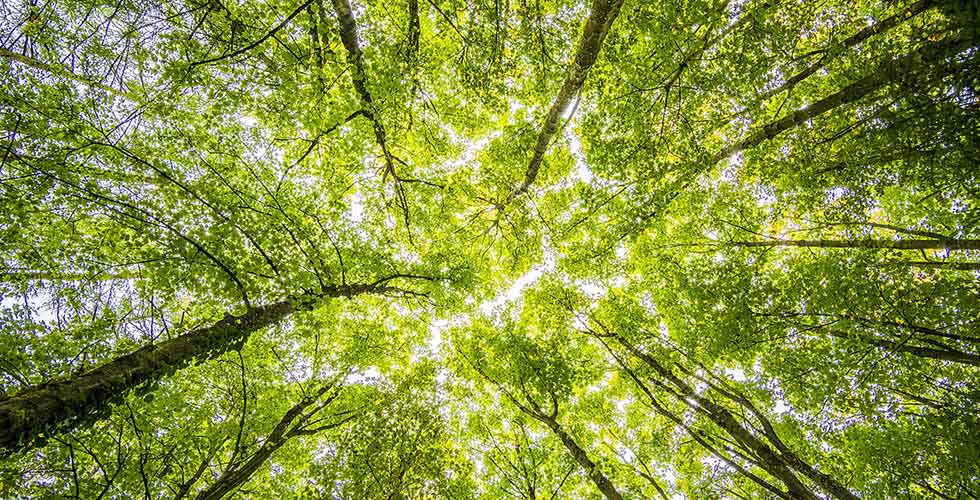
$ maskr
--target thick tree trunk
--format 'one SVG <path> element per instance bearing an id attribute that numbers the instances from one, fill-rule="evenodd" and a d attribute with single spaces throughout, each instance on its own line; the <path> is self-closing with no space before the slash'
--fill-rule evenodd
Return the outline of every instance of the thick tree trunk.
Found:
<path id="1" fill-rule="evenodd" d="M 395 175 L 394 162 L 393 157 L 388 148 L 386 130 L 377 115 L 376 107 L 372 96 L 367 86 L 367 77 L 363 62 L 363 53 L 358 40 L 357 26 L 349 0 L 332 0 L 333 6 L 339 22 L 341 40 L 348 54 L 347 60 L 352 70 L 352 82 L 364 108 L 363 115 L 372 121 L 376 142 L 382 150 L 387 174 Z"/>
<path id="2" fill-rule="evenodd" d="M 419 49 L 420 37 L 420 30 L 419 9 L 418 0 L 408 0 L 408 37 L 405 62 L 410 65 L 414 64 Z"/>
<path id="3" fill-rule="evenodd" d="M 50 382 L 28 388 L 13 396 L 0 401 L 0 456 L 42 445 L 46 436 L 105 418 L 114 403 L 121 401 L 129 391 L 141 385 L 157 381 L 190 364 L 212 359 L 241 344 L 255 331 L 278 322 L 294 311 L 294 301 L 287 300 L 253 308 L 240 317 L 229 315 L 209 326 L 196 329 L 164 342 L 145 346 L 133 352 L 117 358 L 97 368 L 64 381 Z M 388 289 L 376 284 L 334 286 L 315 297 L 302 297 L 309 302 L 322 297 L 350 296 Z"/>
<path id="4" fill-rule="evenodd" d="M 551 141 L 558 130 L 562 115 L 571 104 L 573 99 L 583 85 L 589 71 L 595 62 L 603 41 L 619 12 L 624 0 L 593 0 L 592 7 L 577 49 L 576 55 L 564 82 L 545 119 L 533 151 L 533 155 L 526 170 L 525 178 L 520 186 L 510 193 L 505 203 L 526 192 L 537 176 L 545 154 Z"/>
<path id="5" fill-rule="evenodd" d="M 753 247 L 774 247 L 787 246 L 825 248 L 862 248 L 912 250 L 937 249 L 958 250 L 980 250 L 980 240 L 974 239 L 913 240 L 891 240 L 869 239 L 841 240 L 823 240 L 774 240 L 752 241 L 741 241 L 731 242 L 732 246 Z"/>
<path id="6" fill-rule="evenodd" d="M 160 379 L 191 363 L 213 358 L 232 348 L 253 332 L 278 321 L 292 312 L 293 307 L 288 300 L 254 308 L 239 318 L 229 315 L 212 325 L 191 331 L 165 342 L 146 346 L 111 361 L 93 370 L 63 381 L 47 383 L 29 388 L 0 402 L 0 450 L 7 453 L 32 447 L 39 444 L 39 438 L 98 419 L 116 402 L 137 386 Z"/>

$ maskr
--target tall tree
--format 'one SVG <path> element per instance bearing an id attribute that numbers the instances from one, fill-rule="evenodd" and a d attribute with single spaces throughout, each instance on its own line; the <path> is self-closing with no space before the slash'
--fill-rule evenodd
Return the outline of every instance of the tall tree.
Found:
<path id="1" fill-rule="evenodd" d="M 227 497 L 420 498 L 976 498 L 980 443 L 978 348 L 980 240 L 979 44 L 975 3 L 930 1 L 620 0 L 322 0 L 127 2 L 51 0 L 3 3 L 0 17 L 0 497 L 89 498 Z"/>

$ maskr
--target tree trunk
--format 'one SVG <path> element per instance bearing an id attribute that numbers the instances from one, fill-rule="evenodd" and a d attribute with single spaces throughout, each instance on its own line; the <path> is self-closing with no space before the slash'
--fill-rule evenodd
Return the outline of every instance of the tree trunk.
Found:
<path id="1" fill-rule="evenodd" d="M 960 262 L 938 261 L 910 261 L 906 262 L 895 262 L 889 264 L 902 265 L 913 267 L 927 268 L 958 271 L 980 271 L 980 262 Z"/>
<path id="2" fill-rule="evenodd" d="M 259 449 L 244 461 L 231 463 L 216 481 L 198 495 L 196 500 L 218 500 L 235 491 L 249 480 L 259 468 L 263 466 L 273 454 L 292 438 L 301 435 L 312 435 L 323 430 L 336 427 L 347 422 L 350 418 L 342 420 L 337 423 L 323 426 L 310 430 L 303 427 L 311 417 L 335 399 L 339 391 L 335 393 L 322 404 L 305 414 L 303 413 L 329 390 L 335 386 L 331 384 L 324 384 L 315 395 L 304 399 L 287 411 Z"/>
<path id="3" fill-rule="evenodd" d="M 129 391 L 141 385 L 157 381 L 190 364 L 212 359 L 242 343 L 255 331 L 278 322 L 295 310 L 294 301 L 287 300 L 253 308 L 240 317 L 229 315 L 211 325 L 193 330 L 167 341 L 146 346 L 108 362 L 97 368 L 66 380 L 46 383 L 28 388 L 13 396 L 0 401 L 0 456 L 41 446 L 49 435 L 106 418 L 113 404 L 122 400 Z M 388 290 L 378 284 L 359 284 L 333 287 L 316 296 L 303 296 L 301 300 L 314 301 L 322 297 L 339 297 Z"/>
<path id="4" fill-rule="evenodd" d="M 385 162 L 386 175 L 395 175 L 393 156 L 390 152 L 387 144 L 386 131 L 377 115 L 376 108 L 373 98 L 367 86 L 367 77 L 363 62 L 363 52 L 359 44 L 356 21 L 349 0 L 332 0 L 339 22 L 341 40 L 348 54 L 347 60 L 352 70 L 352 82 L 365 110 L 361 113 L 372 121 L 376 142 L 382 150 Z"/>
<path id="5" fill-rule="evenodd" d="M 493 384 L 523 413 L 546 425 L 559 439 L 578 464 L 582 467 L 590 479 L 608 500 L 622 500 L 622 497 L 608 478 L 597 468 L 588 455 L 561 426 L 557 421 L 558 411 L 557 399 L 553 397 L 551 414 L 546 414 L 533 400 L 530 396 L 525 393 L 529 405 L 523 404 L 513 394 L 492 378 L 478 365 L 470 361 L 464 353 L 464 357 L 473 369 L 485 379 Z"/>
<path id="6" fill-rule="evenodd" d="M 870 239 L 842 240 L 823 240 L 775 240 L 753 241 L 741 241 L 731 242 L 732 246 L 751 247 L 778 247 L 783 246 L 829 248 L 862 248 L 912 250 L 937 249 L 958 250 L 980 250 L 980 240 L 976 239 L 913 240 L 892 240 Z"/>
<path id="7" fill-rule="evenodd" d="M 872 345 L 893 351 L 908 353 L 920 357 L 934 359 L 951 362 L 980 366 L 980 355 L 972 354 L 957 350 L 947 349 L 937 349 L 907 345 L 903 342 L 897 342 L 867 337 L 867 336 L 849 334 L 841 331 L 831 330 L 827 330 L 831 335 L 840 338 L 855 338 Z"/>
<path id="8" fill-rule="evenodd" d="M 886 32 L 936 4 L 933 0 L 920 0 L 896 14 L 872 25 L 862 29 L 841 43 L 841 49 L 849 49 L 859 44 L 872 36 Z M 793 88 L 799 83 L 809 77 L 827 64 L 833 56 L 840 52 L 829 46 L 824 52 L 824 56 L 803 70 L 791 77 L 778 87 L 764 94 L 760 100 L 764 100 Z"/>
<path id="9" fill-rule="evenodd" d="M 781 481 L 787 488 L 790 496 L 801 499 L 816 500 L 817 496 L 795 475 L 790 466 L 778 452 L 755 436 L 744 426 L 725 408 L 703 397 L 688 384 L 682 380 L 652 357 L 637 348 L 620 336 L 616 335 L 617 341 L 645 363 L 679 392 L 679 396 L 697 412 L 703 415 L 720 427 L 737 442 L 758 457 L 760 465 L 770 474 Z M 848 496 L 842 497 L 850 500 L 857 500 L 849 491 Z"/>
<path id="10" fill-rule="evenodd" d="M 583 468 L 590 479 L 608 500 L 622 500 L 622 496 L 616 489 L 612 483 L 597 467 L 595 463 L 591 461 L 587 454 L 575 441 L 560 425 L 555 418 L 545 415 L 533 415 L 534 417 L 546 424 L 561 441 L 565 447 L 579 465 Z"/>
<path id="11" fill-rule="evenodd" d="M 571 104 L 573 99 L 583 85 L 590 69 L 596 60 L 603 41 L 619 12 L 624 0 L 593 0 L 590 14 L 579 42 L 575 57 L 563 84 L 545 119 L 536 142 L 531 159 L 526 170 L 525 178 L 521 185 L 509 194 L 505 203 L 526 192 L 537 176 L 545 154 L 551 141 L 558 130 L 562 115 Z"/>
<path id="12" fill-rule="evenodd" d="M 648 386 L 644 383 L 630 366 L 618 355 L 613 351 L 609 344 L 600 338 L 603 345 L 616 361 L 617 365 L 628 374 L 631 379 L 649 399 L 651 404 L 657 412 L 674 422 L 679 427 L 684 429 L 692 439 L 712 454 L 740 473 L 760 486 L 781 498 L 786 499 L 792 498 L 788 493 L 780 490 L 774 485 L 753 473 L 713 446 L 708 441 L 708 436 L 702 432 L 694 429 L 685 423 L 684 419 L 667 409 L 656 397 Z M 759 465 L 756 460 L 748 459 L 751 464 Z"/>
<path id="13" fill-rule="evenodd" d="M 63 67 L 50 65 L 33 58 L 2 48 L 0 48 L 0 59 L 5 59 L 12 60 L 27 66 L 43 70 L 51 74 L 61 76 L 87 86 L 100 89 L 114 95 L 124 97 L 135 100 L 124 92 L 112 87 L 96 81 L 92 81 L 76 74 Z"/>
<path id="14" fill-rule="evenodd" d="M 734 154 L 767 141 L 786 131 L 834 109 L 859 100 L 891 82 L 923 78 L 927 72 L 937 76 L 951 71 L 957 66 L 941 62 L 972 46 L 972 42 L 966 37 L 954 37 L 925 46 L 914 52 L 903 56 L 896 60 L 883 63 L 872 73 L 854 82 L 835 93 L 759 128 L 743 139 L 721 150 L 712 160 L 712 164 L 730 157 Z M 938 63 L 939 67 L 932 66 Z"/>
<path id="15" fill-rule="evenodd" d="M 189 364 L 217 357 L 239 343 L 254 331 L 278 321 L 292 312 L 293 306 L 288 300 L 254 308 L 241 317 L 228 316 L 212 325 L 194 330 L 162 343 L 149 345 L 115 359 L 93 370 L 66 380 L 34 386 L 0 402 L 0 450 L 7 453 L 27 449 L 39 445 L 47 435 L 103 418 L 112 404 L 122 399 L 126 393 L 140 385 L 158 380 Z"/>

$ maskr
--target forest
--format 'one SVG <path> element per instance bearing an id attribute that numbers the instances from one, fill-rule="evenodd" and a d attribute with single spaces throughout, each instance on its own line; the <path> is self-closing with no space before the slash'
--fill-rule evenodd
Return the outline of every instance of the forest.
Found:
<path id="1" fill-rule="evenodd" d="M 795 499 L 980 499 L 980 3 L 966 0 L 6 0 L 0 3 L 0 499 L 381 499 Z"/>

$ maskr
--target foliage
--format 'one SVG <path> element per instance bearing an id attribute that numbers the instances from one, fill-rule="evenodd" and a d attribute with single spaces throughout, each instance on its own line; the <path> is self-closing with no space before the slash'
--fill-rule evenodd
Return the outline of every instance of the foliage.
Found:
<path id="1" fill-rule="evenodd" d="M 0 497 L 7 498 L 706 498 L 976 498 L 980 493 L 980 112 L 980 30 L 975 3 L 934 1 L 604 0 L 180 1 L 18 0 L 0 5 Z"/>

